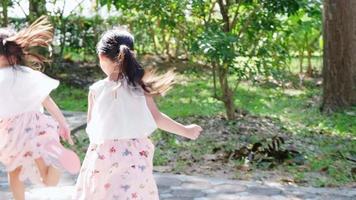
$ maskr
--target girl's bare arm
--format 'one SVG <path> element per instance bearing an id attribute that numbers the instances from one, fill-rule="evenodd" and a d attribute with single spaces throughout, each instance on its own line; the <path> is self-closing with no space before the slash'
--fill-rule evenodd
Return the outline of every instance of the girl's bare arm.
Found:
<path id="1" fill-rule="evenodd" d="M 66 140 L 71 144 L 73 144 L 73 142 L 70 135 L 70 131 L 69 126 L 64 116 L 57 105 L 49 95 L 43 102 L 42 104 L 44 107 L 59 124 L 60 128 L 60 134 L 62 138 Z"/>
<path id="2" fill-rule="evenodd" d="M 153 116 L 158 127 L 159 128 L 165 131 L 169 132 L 185 137 L 189 138 L 194 140 L 198 138 L 202 129 L 200 126 L 193 124 L 185 126 L 180 123 L 179 123 L 172 119 L 168 116 L 161 112 L 159 110 L 156 105 L 152 96 L 146 95 L 146 102 Z"/>
<path id="3" fill-rule="evenodd" d="M 87 117 L 87 121 L 88 123 L 91 119 L 92 114 L 90 113 L 92 113 L 92 109 L 94 101 L 94 95 L 91 93 L 93 92 L 89 92 L 88 99 L 88 106 Z"/>

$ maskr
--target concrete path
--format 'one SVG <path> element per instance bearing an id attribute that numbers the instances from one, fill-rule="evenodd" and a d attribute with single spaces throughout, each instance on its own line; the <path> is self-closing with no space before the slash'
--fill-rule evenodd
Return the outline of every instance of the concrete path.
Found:
<path id="1" fill-rule="evenodd" d="M 304 187 L 286 186 L 276 183 L 266 183 L 250 181 L 237 181 L 213 178 L 200 177 L 183 175 L 166 174 L 156 173 L 155 176 L 159 190 L 161 200 L 261 200 L 265 199 L 278 200 L 344 200 L 356 200 L 356 189 L 320 188 Z M 51 188 L 42 188 L 34 186 L 29 186 L 26 193 L 27 200 L 70 200 L 74 190 L 75 177 L 65 174 L 59 186 Z M 0 200 L 10 200 L 11 196 L 4 172 L 0 172 Z"/>

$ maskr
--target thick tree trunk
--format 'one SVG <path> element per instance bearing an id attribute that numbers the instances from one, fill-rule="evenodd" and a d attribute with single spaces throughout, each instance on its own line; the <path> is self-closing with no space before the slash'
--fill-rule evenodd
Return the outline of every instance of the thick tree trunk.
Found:
<path id="1" fill-rule="evenodd" d="M 323 99 L 322 110 L 327 112 L 334 111 L 340 108 L 344 108 L 351 105 L 356 105 L 356 26 L 356 1 L 344 0 L 324 0 L 324 61 L 323 76 L 324 80 L 323 89 Z"/>
<path id="2" fill-rule="evenodd" d="M 46 4 L 46 0 L 29 0 L 29 11 L 28 20 L 31 22 L 35 21 L 38 18 L 43 15 L 46 15 L 47 13 Z"/>

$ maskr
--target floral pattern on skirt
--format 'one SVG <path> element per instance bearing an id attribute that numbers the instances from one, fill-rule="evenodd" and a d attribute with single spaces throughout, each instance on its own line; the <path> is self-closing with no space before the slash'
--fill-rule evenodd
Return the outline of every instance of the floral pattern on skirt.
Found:
<path id="1" fill-rule="evenodd" d="M 43 148 L 47 142 L 55 140 L 59 142 L 58 125 L 51 117 L 39 112 L 29 112 L 6 118 L 0 118 L 0 162 L 5 166 L 7 171 L 10 172 L 21 166 L 20 179 L 22 181 L 29 179 L 31 182 L 41 184 L 41 178 L 36 164 L 35 163 L 35 159 L 42 157 L 47 165 L 51 165 L 48 160 L 48 152 Z"/>
<path id="2" fill-rule="evenodd" d="M 77 200 L 158 200 L 158 190 L 153 175 L 153 162 L 154 146 L 150 139 L 146 138 L 139 138 L 135 139 L 125 139 L 109 140 L 101 144 L 90 144 L 76 185 L 76 193 L 74 199 Z"/>

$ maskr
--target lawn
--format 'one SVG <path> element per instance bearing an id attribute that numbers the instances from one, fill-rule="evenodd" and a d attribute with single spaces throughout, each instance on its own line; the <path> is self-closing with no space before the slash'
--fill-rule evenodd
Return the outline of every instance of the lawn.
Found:
<path id="1" fill-rule="evenodd" d="M 355 182 L 355 175 L 353 170 L 356 166 L 355 162 L 349 161 L 356 158 L 356 108 L 352 108 L 329 115 L 325 115 L 319 112 L 319 108 L 321 96 L 321 88 L 316 84 L 314 79 L 309 79 L 302 86 L 286 88 L 267 84 L 254 84 L 247 81 L 240 84 L 235 95 L 235 102 L 238 108 L 249 113 L 248 115 L 263 120 L 267 117 L 272 119 L 273 125 L 288 132 L 290 140 L 295 142 L 298 149 L 303 154 L 305 161 L 302 165 L 286 163 L 267 169 L 251 162 L 247 175 L 241 175 L 241 166 L 245 164 L 243 160 L 228 161 L 227 166 L 232 164 L 231 171 L 227 174 L 234 174 L 230 178 L 254 178 L 266 172 L 270 174 L 278 172 L 283 176 L 298 184 L 320 186 L 335 186 L 351 184 Z M 194 164 L 189 159 L 193 158 L 198 163 L 209 155 L 216 153 L 216 149 L 222 148 L 234 149 L 241 143 L 256 141 L 262 139 L 263 131 L 259 134 L 252 133 L 242 137 L 238 132 L 224 137 L 228 138 L 219 140 L 220 129 L 234 130 L 251 122 L 245 122 L 244 118 L 239 118 L 236 122 L 228 123 L 220 120 L 224 112 L 223 104 L 219 101 L 212 97 L 212 81 L 210 76 L 206 73 L 188 71 L 178 75 L 178 84 L 164 97 L 156 98 L 160 110 L 179 121 L 187 123 L 201 123 L 203 127 L 215 122 L 220 125 L 207 127 L 208 133 L 196 142 L 189 141 L 158 131 L 154 135 L 154 139 L 157 143 L 156 152 L 154 162 L 156 166 L 171 166 L 167 171 L 175 172 L 200 173 L 191 169 Z M 87 89 L 71 87 L 67 85 L 62 85 L 52 95 L 63 110 L 85 111 L 87 104 Z M 218 174 L 212 172 L 212 176 L 218 176 Z M 202 162 L 198 167 L 207 163 Z M 214 166 L 214 161 L 209 163 Z M 284 178 L 278 178 L 279 182 Z"/>

